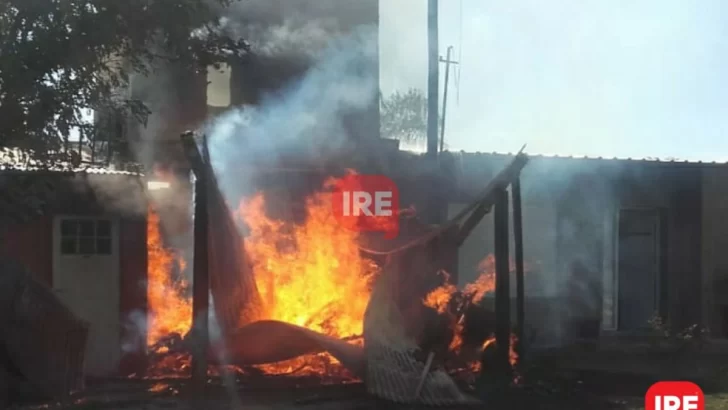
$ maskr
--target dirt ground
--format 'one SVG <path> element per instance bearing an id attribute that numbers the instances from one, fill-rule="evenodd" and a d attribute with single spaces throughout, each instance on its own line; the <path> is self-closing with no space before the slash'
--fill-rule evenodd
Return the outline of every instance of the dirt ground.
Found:
<path id="1" fill-rule="evenodd" d="M 415 409 L 415 406 L 401 406 L 382 402 L 366 396 L 362 385 L 334 386 L 313 388 L 275 389 L 240 389 L 228 392 L 223 386 L 210 386 L 205 400 L 193 400 L 182 382 L 163 382 L 168 387 L 156 393 L 147 391 L 155 384 L 135 382 L 116 382 L 92 388 L 83 395 L 67 405 L 48 403 L 12 407 L 19 410 L 42 409 L 108 410 L 141 410 L 194 409 L 300 410 L 316 409 L 333 410 Z M 598 409 L 635 410 L 644 408 L 641 396 L 636 394 L 622 395 L 612 395 L 597 391 L 589 391 L 591 381 L 582 381 L 585 387 L 566 387 L 562 389 L 544 386 L 544 390 L 539 392 L 536 386 L 521 386 L 501 392 L 490 392 L 485 398 L 482 408 L 511 410 L 526 409 L 553 409 L 565 410 Z M 728 393 L 708 393 L 706 397 L 706 408 L 712 410 L 728 409 Z"/>
<path id="2" fill-rule="evenodd" d="M 689 380 L 697 382 L 706 393 L 706 408 L 712 410 L 728 409 L 728 350 L 723 347 L 678 353 L 662 351 L 642 346 L 617 347 L 576 347 L 548 352 L 531 352 L 521 364 L 521 383 L 507 388 L 495 388 L 491 385 L 486 385 L 473 392 L 483 399 L 484 403 L 479 408 L 516 410 L 520 409 L 597 410 L 603 409 L 634 410 L 643 408 L 643 397 L 650 385 L 659 380 Z M 226 409 L 272 409 L 291 410 L 326 409 L 337 410 L 400 409 L 413 410 L 415 406 L 399 406 L 379 401 L 367 396 L 363 385 L 357 384 L 325 386 L 309 379 L 265 379 L 235 383 L 233 387 L 227 387 L 219 380 L 210 380 L 204 400 L 195 400 L 185 380 L 110 380 L 90 384 L 88 389 L 65 406 L 58 403 L 39 403 L 13 407 L 17 409 L 68 408 L 88 410 Z"/>

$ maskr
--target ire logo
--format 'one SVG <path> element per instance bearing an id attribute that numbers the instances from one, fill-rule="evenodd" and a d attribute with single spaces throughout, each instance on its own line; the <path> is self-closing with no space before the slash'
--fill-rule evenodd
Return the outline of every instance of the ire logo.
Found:
<path id="1" fill-rule="evenodd" d="M 692 382 L 670 381 L 656 383 L 649 388 L 645 396 L 645 410 L 704 410 L 704 395 L 700 387 Z"/>
<path id="2" fill-rule="evenodd" d="M 336 181 L 333 194 L 332 203 L 335 216 L 343 226 L 356 231 L 363 231 L 384 232 L 385 238 L 390 239 L 396 238 L 399 233 L 399 192 L 394 182 L 388 177 L 381 175 L 366 175 L 350 174 Z"/>

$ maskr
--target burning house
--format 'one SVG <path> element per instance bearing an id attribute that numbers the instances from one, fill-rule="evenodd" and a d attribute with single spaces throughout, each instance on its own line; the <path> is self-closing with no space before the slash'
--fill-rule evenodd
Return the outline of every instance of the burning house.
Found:
<path id="1" fill-rule="evenodd" d="M 192 252 L 190 160 L 178 137 L 182 130 L 204 128 L 208 138 L 212 169 L 221 198 L 212 201 L 217 208 L 211 212 L 215 234 L 210 236 L 211 272 L 223 269 L 232 272 L 227 276 L 211 275 L 214 304 L 213 334 L 234 331 L 239 323 L 254 318 L 280 321 L 304 327 L 338 339 L 361 337 L 361 327 L 368 296 L 370 262 L 359 253 L 357 235 L 338 229 L 322 192 L 326 180 L 348 168 L 366 169 L 368 160 L 387 148 L 379 144 L 377 31 L 378 1 L 284 2 L 238 2 L 224 14 L 227 28 L 251 44 L 250 55 L 208 75 L 209 83 L 171 67 L 150 77 L 136 77 L 132 82 L 131 94 L 149 103 L 154 114 L 145 128 L 129 129 L 129 138 L 136 145 L 143 162 L 175 187 L 152 194 L 159 225 L 162 234 L 158 246 L 149 244 L 148 322 L 145 330 L 152 361 L 149 375 L 183 375 L 188 373 L 189 356 L 169 354 L 176 338 L 185 338 L 191 327 Z M 274 364 L 262 363 L 264 373 L 338 374 L 327 354 Z M 246 309 L 250 292 L 255 287 L 266 308 L 265 314 Z M 244 226 L 245 244 L 232 245 L 230 240 Z M 250 269 L 256 270 L 255 284 L 245 275 L 233 274 Z M 352 160 L 357 149 L 373 155 Z M 327 249 L 316 261 L 310 257 Z"/>
<path id="2" fill-rule="evenodd" d="M 725 231 L 723 227 L 726 165 L 713 163 L 695 163 L 668 161 L 565 158 L 534 156 L 522 175 L 523 197 L 524 250 L 527 266 L 526 294 L 527 326 L 534 332 L 534 343 L 548 344 L 561 343 L 581 337 L 595 337 L 600 334 L 641 332 L 648 328 L 648 322 L 657 314 L 678 330 L 697 324 L 709 327 L 714 336 L 725 336 L 725 303 L 722 299 L 725 263 L 720 252 Z M 455 212 L 471 199 L 470 193 L 509 160 L 508 154 L 455 154 L 455 184 L 459 197 L 450 201 L 450 212 Z M 459 250 L 459 273 L 461 282 L 471 280 L 488 265 L 485 257 L 494 251 L 492 222 L 486 218 Z"/>
<path id="3" fill-rule="evenodd" d="M 129 94 L 144 101 L 153 111 L 145 127 L 130 125 L 124 131 L 146 169 L 163 169 L 166 176 L 175 181 L 175 189 L 160 193 L 160 217 L 165 233 L 162 238 L 166 245 L 181 252 L 184 259 L 191 260 L 190 205 L 192 201 L 189 161 L 179 140 L 180 133 L 190 129 L 207 128 L 211 153 L 224 195 L 234 208 L 243 196 L 251 196 L 264 187 L 289 199 L 297 195 L 294 208 L 302 209 L 304 192 L 311 193 L 331 174 L 323 168 L 361 167 L 341 162 L 363 144 L 380 149 L 378 110 L 378 1 L 248 1 L 235 3 L 223 12 L 223 21 L 229 33 L 250 43 L 250 53 L 218 69 L 210 68 L 207 77 L 191 74 L 171 64 L 150 75 L 133 77 Z M 296 176 L 296 172 L 280 173 L 270 171 L 305 169 L 306 176 Z"/>
<path id="4" fill-rule="evenodd" d="M 451 304 L 428 292 L 442 287 L 452 295 L 448 271 L 457 277 L 456 248 L 448 239 L 452 233 L 464 237 L 459 224 L 510 184 L 528 160 L 519 156 L 470 208 L 440 228 L 410 218 L 400 240 L 388 243 L 342 228 L 333 217 L 327 184 L 350 168 L 363 172 L 393 170 L 399 159 L 394 146 L 378 139 L 377 2 L 333 2 L 325 9 L 320 1 L 305 13 L 291 2 L 241 2 L 242 10 L 230 12 L 230 28 L 251 42 L 252 55 L 229 66 L 228 102 L 212 110 L 208 103 L 221 100 L 206 94 L 205 79 L 170 68 L 154 75 L 162 78 L 134 77 L 129 94 L 148 102 L 154 114 L 145 127 L 123 129 L 155 183 L 128 209 L 135 209 L 134 225 L 128 225 L 120 214 L 106 221 L 106 208 L 71 204 L 55 213 L 60 219 L 51 226 L 58 231 L 58 269 L 113 271 L 103 283 L 98 276 L 67 282 L 55 270 L 28 265 L 51 278 L 50 285 L 59 289 L 58 298 L 91 324 L 85 364 L 88 375 L 189 376 L 193 320 L 192 235 L 193 184 L 190 169 L 207 184 L 207 240 L 211 317 L 210 375 L 225 369 L 246 376 L 307 376 L 319 381 L 350 381 L 370 375 L 368 384 L 377 395 L 404 403 L 419 398 L 435 405 L 467 401 L 441 366 L 431 370 L 434 352 L 472 352 L 454 367 L 473 370 L 480 365 L 477 354 L 494 341 L 487 330 L 470 339 L 460 322 L 474 297 L 480 299 L 493 288 L 489 275 L 471 285 L 466 295 Z M 208 140 L 201 153 L 180 143 L 179 133 L 186 128 L 203 128 Z M 89 204 L 95 204 L 93 195 L 119 185 L 101 182 L 90 193 Z M 141 366 L 126 366 L 122 356 L 134 357 Z M 422 344 L 429 346 L 424 358 L 414 355 Z M 389 386 L 386 379 L 402 380 L 399 386 Z M 398 312 L 398 319 L 389 324 L 390 312 Z M 499 343 L 508 343 L 509 327 Z M 138 256 L 126 255 L 133 248 Z"/>

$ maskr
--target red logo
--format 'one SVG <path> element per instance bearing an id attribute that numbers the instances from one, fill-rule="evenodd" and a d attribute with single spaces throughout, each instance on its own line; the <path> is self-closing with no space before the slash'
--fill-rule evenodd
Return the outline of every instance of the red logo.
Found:
<path id="1" fill-rule="evenodd" d="M 656 383 L 649 388 L 645 396 L 645 410 L 704 410 L 704 394 L 700 387 L 694 383 L 681 381 L 666 381 Z"/>
<path id="2" fill-rule="evenodd" d="M 376 231 L 385 233 L 385 238 L 390 239 L 396 238 L 399 233 L 399 192 L 394 182 L 388 177 L 381 175 L 363 175 L 351 174 L 335 181 L 332 202 L 334 214 L 341 224 L 350 229 L 358 231 Z"/>

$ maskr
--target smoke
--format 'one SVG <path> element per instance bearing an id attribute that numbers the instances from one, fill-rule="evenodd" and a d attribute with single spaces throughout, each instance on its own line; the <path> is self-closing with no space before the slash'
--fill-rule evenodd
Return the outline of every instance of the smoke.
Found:
<path id="1" fill-rule="evenodd" d="M 224 192 L 239 197 L 241 187 L 245 185 L 243 167 L 251 165 L 274 165 L 281 158 L 291 156 L 300 159 L 316 160 L 320 163 L 342 154 L 348 147 L 350 139 L 349 130 L 345 125 L 346 117 L 351 114 L 368 108 L 374 103 L 377 93 L 377 71 L 371 69 L 371 62 L 376 60 L 376 28 L 369 26 L 360 28 L 348 36 L 331 41 L 328 47 L 320 53 L 316 61 L 302 77 L 276 93 L 265 96 L 259 105 L 234 108 L 211 121 L 206 128 L 212 161 Z"/>
<path id="2" fill-rule="evenodd" d="M 377 19 L 377 1 L 343 0 L 291 1 L 287 0 L 249 0 L 236 2 L 223 12 L 222 22 L 224 27 L 235 35 L 248 41 L 256 54 L 268 57 L 273 57 L 290 61 L 298 59 L 309 61 L 317 59 L 321 50 L 326 48 L 332 38 L 347 34 L 354 27 L 375 23 Z"/>
<path id="3" fill-rule="evenodd" d="M 179 134 L 188 129 L 204 128 L 208 136 L 211 155 L 221 188 L 228 198 L 237 200 L 246 187 L 245 174 L 241 167 L 253 162 L 257 165 L 271 163 L 285 155 L 321 159 L 342 153 L 347 145 L 349 130 L 346 125 L 348 115 L 374 105 L 378 87 L 377 52 L 377 26 L 352 28 L 377 21 L 375 1 L 324 0 L 296 2 L 282 0 L 254 1 L 245 0 L 219 11 L 224 29 L 235 37 L 248 41 L 255 55 L 253 65 L 243 65 L 241 72 L 250 87 L 265 90 L 261 97 L 255 98 L 254 105 L 237 106 L 204 124 L 206 89 L 204 81 L 169 63 L 155 67 L 147 74 L 135 74 L 131 80 L 131 98 L 143 101 L 151 112 L 146 124 L 131 129 L 133 148 L 138 161 L 151 173 L 154 164 L 161 160 L 172 165 L 186 165 L 179 144 Z M 176 188 L 155 193 L 158 202 L 188 203 L 189 193 L 178 187 L 190 188 L 185 184 L 172 184 Z M 159 213 L 166 232 L 177 232 L 175 219 L 191 220 L 190 214 L 162 209 Z M 174 235 L 164 238 L 187 256 L 191 255 L 190 233 L 184 237 Z M 128 323 L 142 329 L 144 324 L 133 314 Z M 220 331 L 212 321 L 213 337 Z M 231 89 L 231 96 L 241 90 Z"/>
<path id="4" fill-rule="evenodd" d="M 603 305 L 604 292 L 610 293 L 608 281 L 614 271 L 614 219 L 618 198 L 614 183 L 625 170 L 623 164 L 613 161 L 532 157 L 521 175 L 524 253 L 526 268 L 525 282 L 529 327 L 537 329 L 537 343 L 558 344 L 576 335 L 575 323 L 587 320 L 599 320 L 610 308 Z M 456 155 L 463 192 L 475 194 L 513 158 L 503 155 L 479 154 Z M 460 283 L 466 283 L 475 279 L 477 263 L 487 255 L 494 252 L 493 219 L 491 215 L 487 215 L 476 230 L 460 249 Z"/>
<path id="5" fill-rule="evenodd" d="M 125 331 L 121 334 L 124 334 L 124 338 L 121 342 L 121 348 L 123 353 L 131 353 L 144 352 L 146 349 L 145 329 L 147 329 L 147 313 L 141 310 L 135 310 L 128 315 L 122 324 Z"/>
<path id="6" fill-rule="evenodd" d="M 120 174 L 90 174 L 83 174 L 73 179 L 72 183 L 75 191 L 81 194 L 88 193 L 90 189 L 93 193 L 95 202 L 99 205 L 106 211 L 112 213 L 117 213 L 128 217 L 132 217 L 146 214 L 146 200 L 144 196 L 144 190 L 138 175 L 132 174 L 128 175 Z"/>

